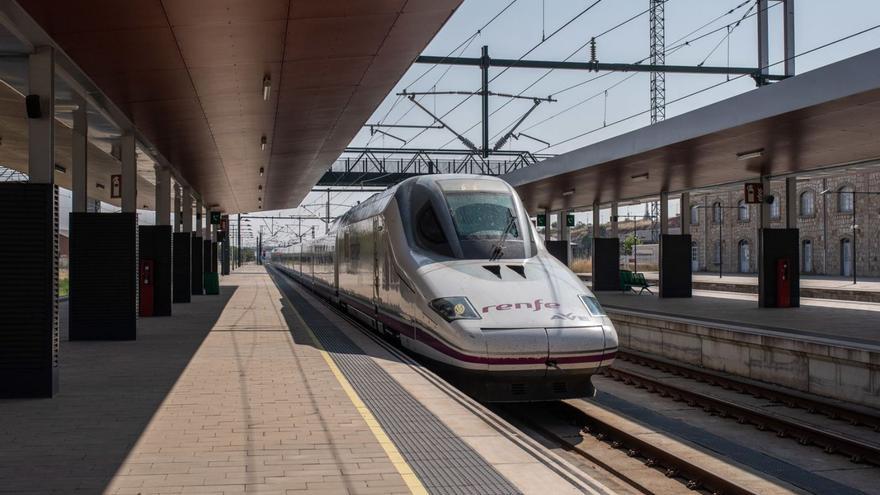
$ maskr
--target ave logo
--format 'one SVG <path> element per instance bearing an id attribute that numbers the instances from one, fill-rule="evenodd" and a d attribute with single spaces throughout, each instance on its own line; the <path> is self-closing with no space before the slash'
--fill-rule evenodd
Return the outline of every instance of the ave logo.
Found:
<path id="1" fill-rule="evenodd" d="M 554 320 L 558 320 L 581 321 L 590 321 L 590 318 L 588 316 L 580 315 L 576 315 L 572 313 L 568 313 L 562 314 L 558 313 L 553 315 L 551 319 Z"/>

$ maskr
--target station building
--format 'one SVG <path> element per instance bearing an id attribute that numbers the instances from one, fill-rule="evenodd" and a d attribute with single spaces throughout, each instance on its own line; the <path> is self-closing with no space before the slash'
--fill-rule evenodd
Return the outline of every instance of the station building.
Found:
<path id="1" fill-rule="evenodd" d="M 800 272 L 807 275 L 852 276 L 854 252 L 857 272 L 860 276 L 880 277 L 880 199 L 880 195 L 866 195 L 853 192 L 880 191 L 880 172 L 869 168 L 847 170 L 819 175 L 813 174 L 797 180 L 797 227 L 799 231 Z M 745 203 L 742 186 L 690 194 L 690 230 L 692 238 L 692 271 L 722 271 L 726 273 L 757 273 L 757 238 L 759 225 L 760 205 Z M 770 182 L 775 201 L 770 206 L 770 223 L 772 228 L 783 228 L 786 216 L 785 202 L 777 199 L 786 197 L 786 181 L 774 180 Z M 855 206 L 857 238 L 853 244 L 853 212 Z"/>

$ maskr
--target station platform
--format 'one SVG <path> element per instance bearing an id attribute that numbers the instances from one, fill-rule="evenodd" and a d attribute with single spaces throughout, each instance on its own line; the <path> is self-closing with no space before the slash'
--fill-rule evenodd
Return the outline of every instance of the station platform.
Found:
<path id="1" fill-rule="evenodd" d="M 60 393 L 53 399 L 0 401 L 0 489 L 16 493 L 379 493 L 496 494 L 519 493 L 611 493 L 605 486 L 527 437 L 402 354 L 358 330 L 281 274 L 272 276 L 262 267 L 249 265 L 223 278 L 220 296 L 195 296 L 191 304 L 175 305 L 173 317 L 140 319 L 137 342 L 62 342 Z"/>
<path id="2" fill-rule="evenodd" d="M 800 292 L 802 297 L 811 298 L 856 301 L 880 303 L 880 279 L 868 277 L 859 277 L 858 282 L 853 285 L 851 277 L 819 276 L 801 275 L 800 284 Z M 702 272 L 692 273 L 693 289 L 757 294 L 758 290 L 758 280 L 756 274 L 724 274 L 720 278 L 718 273 Z M 659 273 L 655 271 L 644 271 L 645 279 L 652 283 L 657 284 L 659 280 Z M 591 281 L 591 274 L 578 273 L 581 280 Z"/>
<path id="3" fill-rule="evenodd" d="M 615 324 L 623 351 L 631 350 L 789 388 L 817 396 L 846 401 L 856 405 L 880 409 L 880 304 L 875 303 L 802 298 L 800 308 L 758 308 L 756 294 L 695 290 L 692 298 L 660 298 L 655 295 L 615 291 L 603 291 L 595 293 Z"/>

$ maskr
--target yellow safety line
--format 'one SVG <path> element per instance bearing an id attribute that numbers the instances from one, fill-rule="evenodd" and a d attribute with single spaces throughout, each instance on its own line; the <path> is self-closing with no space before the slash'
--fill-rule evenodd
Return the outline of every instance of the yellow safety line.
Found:
<path id="1" fill-rule="evenodd" d="M 417 476 L 392 442 L 369 409 L 364 403 L 315 335 L 290 301 L 284 300 L 290 307 L 293 313 L 311 337 L 321 355 L 351 401 L 366 423 L 369 428 L 412 493 L 419 495 L 428 495 L 427 491 Z"/>

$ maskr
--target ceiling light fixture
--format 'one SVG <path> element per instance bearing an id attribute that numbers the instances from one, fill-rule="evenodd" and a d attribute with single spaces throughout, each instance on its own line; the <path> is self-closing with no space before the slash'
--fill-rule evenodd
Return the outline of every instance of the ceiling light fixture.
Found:
<path id="1" fill-rule="evenodd" d="M 646 172 L 641 174 L 633 175 L 631 176 L 631 180 L 635 182 L 640 182 L 647 181 L 649 178 L 649 173 Z"/>
<path id="2" fill-rule="evenodd" d="M 268 101 L 270 95 L 271 85 L 271 79 L 270 75 L 266 74 L 263 79 L 263 97 L 264 101 Z"/>
<path id="3" fill-rule="evenodd" d="M 258 190 L 261 191 L 262 191 L 263 187 L 262 185 L 258 185 Z"/>
<path id="4" fill-rule="evenodd" d="M 262 136 L 260 142 L 260 146 L 261 150 L 266 150 L 267 140 L 266 135 Z"/>
<path id="5" fill-rule="evenodd" d="M 101 189 L 105 189 L 105 186 L 101 183 L 96 183 L 96 188 Z"/>
<path id="6" fill-rule="evenodd" d="M 764 150 L 763 148 L 755 150 L 738 153 L 736 155 L 738 160 L 747 160 L 763 156 Z"/>
<path id="7" fill-rule="evenodd" d="M 566 197 L 571 195 L 574 194 L 575 190 L 574 188 L 567 190 L 562 193 L 562 196 Z"/>
<path id="8" fill-rule="evenodd" d="M 59 172 L 63 174 L 66 174 L 67 169 L 63 166 L 56 163 L 54 166 L 55 171 Z"/>
<path id="9" fill-rule="evenodd" d="M 264 168 L 262 167 L 260 167 L 259 172 L 260 176 L 262 177 L 264 174 Z"/>

